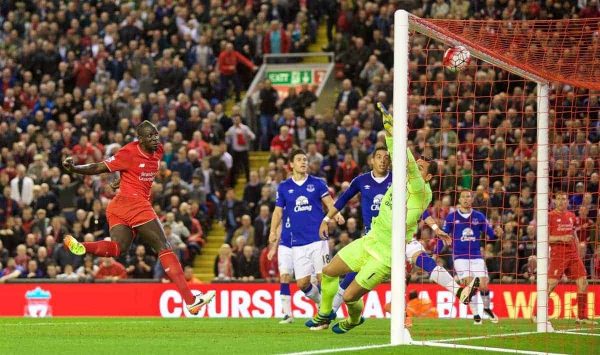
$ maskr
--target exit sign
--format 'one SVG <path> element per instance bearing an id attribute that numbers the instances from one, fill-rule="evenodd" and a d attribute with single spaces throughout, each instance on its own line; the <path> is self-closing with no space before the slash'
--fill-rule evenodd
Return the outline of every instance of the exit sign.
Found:
<path id="1" fill-rule="evenodd" d="M 290 85 L 309 84 L 313 83 L 313 75 L 312 70 L 294 70 L 292 71 L 273 71 L 267 72 L 267 78 L 271 81 L 273 85 Z"/>

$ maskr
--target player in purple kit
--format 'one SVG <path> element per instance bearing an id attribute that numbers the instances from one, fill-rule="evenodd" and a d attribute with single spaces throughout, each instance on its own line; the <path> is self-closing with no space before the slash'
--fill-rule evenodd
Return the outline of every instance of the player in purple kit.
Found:
<path id="1" fill-rule="evenodd" d="M 472 209 L 472 191 L 464 190 L 460 192 L 458 208 L 447 216 L 442 229 L 452 237 L 452 251 L 455 271 L 463 284 L 468 284 L 473 278 L 477 277 L 481 280 L 479 290 L 483 303 L 484 313 L 488 315 L 492 323 L 498 323 L 498 319 L 491 309 L 488 284 L 489 280 L 486 266 L 481 251 L 483 247 L 481 237 L 484 233 L 491 240 L 495 240 L 498 236 L 502 236 L 503 232 L 500 227 L 494 229 L 483 213 Z M 469 304 L 474 317 L 474 325 L 482 325 L 482 320 L 478 312 L 477 307 L 472 298 Z M 439 239 L 433 253 L 438 255 L 443 248 L 443 241 Z"/>

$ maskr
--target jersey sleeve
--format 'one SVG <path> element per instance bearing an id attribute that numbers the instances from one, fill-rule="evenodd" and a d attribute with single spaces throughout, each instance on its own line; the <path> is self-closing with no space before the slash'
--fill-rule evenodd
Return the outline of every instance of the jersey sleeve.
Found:
<path id="1" fill-rule="evenodd" d="M 488 238 L 488 239 L 495 240 L 497 239 L 497 235 L 496 237 L 494 229 L 490 222 L 482 212 L 481 215 L 482 218 L 485 222 L 485 232 Z"/>
<path id="2" fill-rule="evenodd" d="M 126 170 L 130 167 L 131 159 L 130 154 L 126 150 L 122 148 L 123 149 L 118 150 L 116 154 L 103 161 L 108 168 L 111 172 L 122 171 Z"/>
<path id="3" fill-rule="evenodd" d="M 318 192 L 321 199 L 322 199 L 329 195 L 329 189 L 324 180 L 320 179 L 317 179 L 318 181 L 316 185 L 317 189 L 317 193 Z"/>
<path id="4" fill-rule="evenodd" d="M 450 235 L 452 235 L 453 229 L 453 218 L 454 214 L 450 212 L 444 221 L 443 227 L 442 228 L 444 232 Z"/>
<path id="5" fill-rule="evenodd" d="M 336 201 L 335 200 L 334 206 L 338 211 L 342 209 L 360 190 L 360 182 L 358 181 L 359 177 L 355 177 L 352 181 L 350 185 L 347 190 L 342 193 Z"/>
<path id="6" fill-rule="evenodd" d="M 425 209 L 425 210 L 422 215 L 421 218 L 421 220 L 425 221 L 427 218 L 431 216 L 431 212 L 430 214 L 429 209 Z"/>
<path id="7" fill-rule="evenodd" d="M 284 191 L 283 184 L 280 183 L 277 190 L 276 195 L 276 199 L 275 204 L 277 207 L 284 208 L 285 206 L 285 200 L 283 192 Z"/>

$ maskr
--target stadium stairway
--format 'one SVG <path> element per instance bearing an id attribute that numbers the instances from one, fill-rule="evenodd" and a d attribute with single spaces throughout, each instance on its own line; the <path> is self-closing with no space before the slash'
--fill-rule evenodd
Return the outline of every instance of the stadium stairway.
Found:
<path id="1" fill-rule="evenodd" d="M 210 282 L 214 277 L 213 271 L 214 261 L 219 252 L 219 248 L 224 242 L 226 233 L 223 225 L 217 221 L 214 221 L 206 239 L 207 242 L 202 250 L 201 255 L 196 258 L 194 265 L 194 273 L 197 278 L 204 282 Z M 250 170 L 257 170 L 262 167 L 268 168 L 269 152 L 264 152 L 256 151 L 250 153 L 249 157 L 250 165 Z M 241 200 L 243 197 L 243 192 L 247 182 L 244 176 L 239 176 L 234 190 L 237 198 Z"/>
<path id="2" fill-rule="evenodd" d="M 214 221 L 211 228 L 206 237 L 207 242 L 204 247 L 200 256 L 196 257 L 194 264 L 194 273 L 197 278 L 204 282 L 210 282 L 214 277 L 213 268 L 215 259 L 219 252 L 220 246 L 224 243 L 226 232 L 224 226 L 217 221 Z M 250 164 L 250 170 L 257 170 L 262 167 L 267 168 L 270 152 L 252 151 L 249 156 Z M 327 45 L 326 27 L 324 20 L 318 29 L 316 42 L 308 47 L 310 52 L 321 52 L 323 47 Z M 243 197 L 243 192 L 246 185 L 246 180 L 244 176 L 239 176 L 235 188 L 236 197 L 241 200 Z M 231 109 L 235 104 L 234 100 L 230 99 L 225 102 L 224 108 L 227 114 L 231 114 Z M 307 62 L 316 63 L 321 62 L 327 58 L 311 57 L 306 59 Z M 241 95 L 245 95 L 244 91 Z"/>

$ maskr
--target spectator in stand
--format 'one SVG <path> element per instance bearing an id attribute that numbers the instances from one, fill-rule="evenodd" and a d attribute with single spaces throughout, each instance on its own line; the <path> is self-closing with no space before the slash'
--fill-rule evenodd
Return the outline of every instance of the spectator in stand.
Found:
<path id="1" fill-rule="evenodd" d="M 253 246 L 247 245 L 243 248 L 243 252 L 238 256 L 237 265 L 237 272 L 236 277 L 241 281 L 245 282 L 249 281 L 253 281 L 261 277 L 259 269 L 259 261 L 257 256 L 255 255 Z"/>
<path id="2" fill-rule="evenodd" d="M 259 207 L 259 212 L 257 217 L 255 218 L 253 226 L 254 228 L 254 244 L 257 249 L 261 250 L 268 245 L 268 238 L 270 230 L 271 213 L 269 205 L 265 204 L 261 204 Z"/>
<path id="3" fill-rule="evenodd" d="M 250 215 L 244 214 L 241 218 L 241 226 L 234 231 L 232 239 L 237 241 L 238 237 L 242 236 L 246 245 L 253 247 L 255 246 L 255 231 Z"/>
<path id="4" fill-rule="evenodd" d="M 269 31 L 265 35 L 263 39 L 263 54 L 282 54 L 289 53 L 291 45 L 291 39 L 284 29 L 282 28 L 282 24 L 277 20 L 271 20 Z"/>
<path id="5" fill-rule="evenodd" d="M 128 258 L 126 272 L 127 270 L 128 277 L 136 279 L 153 279 L 153 271 L 154 265 L 156 261 L 155 258 L 146 254 L 146 250 L 144 246 L 140 244 L 136 248 L 134 256 L 129 256 Z"/>
<path id="6" fill-rule="evenodd" d="M 95 278 L 101 280 L 107 280 L 116 281 L 127 278 L 127 273 L 125 268 L 122 264 L 115 260 L 111 257 L 100 258 L 102 259 L 98 270 L 96 273 Z"/>
<path id="7" fill-rule="evenodd" d="M 275 130 L 274 117 L 278 112 L 277 103 L 279 99 L 278 92 L 273 88 L 270 80 L 267 79 L 263 82 L 263 86 L 259 93 L 259 97 L 260 103 L 259 108 L 260 112 L 259 125 L 260 132 L 259 139 L 259 149 L 265 151 L 269 149 L 269 143 L 272 139 L 274 128 Z"/>
<path id="8" fill-rule="evenodd" d="M 89 282 L 93 281 L 96 274 L 99 268 L 94 262 L 92 255 L 86 255 L 84 258 L 84 262 L 82 266 L 79 267 L 76 271 L 80 281 Z"/>
<path id="9" fill-rule="evenodd" d="M 289 133 L 291 129 L 286 125 L 282 125 L 279 130 L 281 132 L 271 140 L 271 149 L 279 149 L 286 158 L 293 148 L 294 142 L 293 136 Z"/>
<path id="10" fill-rule="evenodd" d="M 339 107 L 340 103 L 344 103 L 349 110 L 353 110 L 357 108 L 360 97 L 359 93 L 352 87 L 352 80 L 347 79 L 342 82 L 342 89 L 338 96 L 336 103 L 336 107 Z"/>
<path id="11" fill-rule="evenodd" d="M 265 247 L 261 249 L 262 251 L 260 255 L 260 259 L 259 262 L 261 278 L 268 282 L 272 282 L 274 283 L 279 282 L 279 272 L 277 255 L 275 255 L 270 261 L 268 257 L 269 249 Z"/>
<path id="12" fill-rule="evenodd" d="M 31 204 L 33 199 L 33 190 L 34 184 L 33 179 L 26 175 L 26 167 L 23 165 L 17 165 L 17 176 L 11 180 L 10 184 L 11 190 L 11 198 L 18 203 L 20 208 L 22 208 Z"/>
<path id="13" fill-rule="evenodd" d="M 216 256 L 214 264 L 214 271 L 215 279 L 221 281 L 228 281 L 234 279 L 237 271 L 237 263 L 235 257 L 229 244 L 223 244 L 220 249 L 219 254 Z"/>
<path id="14" fill-rule="evenodd" d="M 246 205 L 248 210 L 253 212 L 257 208 L 256 203 L 260 200 L 260 195 L 263 185 L 260 181 L 260 178 L 257 171 L 250 171 L 250 179 L 245 188 L 244 187 L 243 200 Z"/>
<path id="15" fill-rule="evenodd" d="M 194 276 L 194 269 L 190 266 L 186 266 L 184 269 L 184 277 L 188 285 L 194 285 L 203 284 L 203 282 Z"/>
<path id="16" fill-rule="evenodd" d="M 235 198 L 235 191 L 232 189 L 228 189 L 226 193 L 225 198 L 221 205 L 221 210 L 220 214 L 221 220 L 226 228 L 227 236 L 226 243 L 231 243 L 234 231 L 236 230 L 243 214 L 245 213 L 246 209 L 243 203 Z"/>
<path id="17" fill-rule="evenodd" d="M 220 77 L 220 86 L 223 92 L 218 95 L 224 96 L 228 93 L 231 83 L 233 83 L 235 91 L 235 97 L 236 101 L 240 101 L 241 82 L 237 68 L 238 64 L 241 64 L 247 67 L 253 71 L 257 70 L 257 67 L 246 57 L 234 49 L 233 44 L 229 42 L 225 44 L 225 50 L 219 55 L 217 63 L 218 65 Z"/>
<path id="18" fill-rule="evenodd" d="M 239 114 L 233 115 L 233 126 L 226 131 L 226 139 L 230 149 L 233 159 L 233 165 L 231 177 L 232 185 L 235 185 L 238 173 L 242 170 L 245 174 L 246 181 L 249 181 L 250 168 L 249 165 L 249 153 L 251 142 L 255 140 L 256 137 L 249 127 L 242 123 L 242 118 Z"/>
<path id="19" fill-rule="evenodd" d="M 79 280 L 79 276 L 78 274 L 74 272 L 73 266 L 70 264 L 68 264 L 64 266 L 64 270 L 62 274 L 57 275 L 57 279 L 65 281 L 75 281 Z"/>
<path id="20" fill-rule="evenodd" d="M 27 269 L 26 271 L 22 273 L 21 277 L 24 277 L 30 279 L 37 279 L 42 278 L 45 276 L 44 272 L 40 267 L 39 269 L 38 264 L 36 260 L 30 260 L 27 265 Z"/>
<path id="21" fill-rule="evenodd" d="M 13 258 L 9 258 L 6 265 L 0 265 L 0 283 L 3 283 L 11 279 L 15 279 L 21 276 L 25 271 L 21 266 L 18 266 Z"/>

